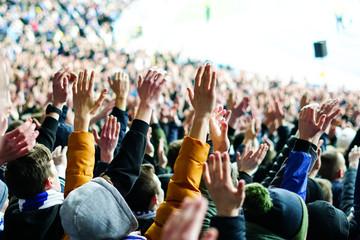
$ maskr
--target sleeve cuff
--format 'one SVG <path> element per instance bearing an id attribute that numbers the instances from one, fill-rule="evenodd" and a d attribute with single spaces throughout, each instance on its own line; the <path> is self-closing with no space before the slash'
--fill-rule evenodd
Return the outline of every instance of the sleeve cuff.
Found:
<path id="1" fill-rule="evenodd" d="M 142 133 L 146 136 L 149 128 L 149 124 L 143 121 L 138 119 L 134 119 L 131 126 L 130 130 L 135 131 Z"/>
<path id="2" fill-rule="evenodd" d="M 297 139 L 295 143 L 295 145 L 293 149 L 293 151 L 309 153 L 311 147 L 311 143 L 308 141 L 300 139 Z"/>

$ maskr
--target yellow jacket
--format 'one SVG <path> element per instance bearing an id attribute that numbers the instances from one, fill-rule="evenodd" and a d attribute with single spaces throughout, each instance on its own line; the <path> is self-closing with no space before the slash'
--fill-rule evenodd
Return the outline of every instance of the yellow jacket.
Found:
<path id="1" fill-rule="evenodd" d="M 77 188 L 90 181 L 93 177 L 93 173 L 95 161 L 95 144 L 93 135 L 91 133 L 87 132 L 76 131 L 71 134 L 69 138 L 68 144 L 67 163 L 64 194 L 65 199 L 69 193 L 73 190 Z M 62 239 L 69 240 L 69 238 L 66 233 Z"/>
<path id="2" fill-rule="evenodd" d="M 145 234 L 145 237 L 150 240 L 160 240 L 163 228 L 168 218 L 173 211 L 180 208 L 182 202 L 185 197 L 195 198 L 201 194 L 199 189 L 203 168 L 203 164 L 207 159 L 208 154 L 210 147 L 209 145 L 191 137 L 185 137 L 174 167 L 174 174 L 169 182 L 166 199 L 159 207 L 157 211 L 154 223 L 150 227 Z"/>

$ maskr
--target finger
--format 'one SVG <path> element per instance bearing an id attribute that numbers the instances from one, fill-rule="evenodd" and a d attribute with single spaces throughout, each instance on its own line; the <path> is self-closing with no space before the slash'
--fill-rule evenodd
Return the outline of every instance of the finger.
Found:
<path id="1" fill-rule="evenodd" d="M 90 76 L 89 87 L 87 90 L 88 92 L 92 92 L 94 88 L 94 81 L 95 73 L 96 72 L 92 71 Z"/>
<path id="2" fill-rule="evenodd" d="M 324 142 L 324 140 L 323 139 L 319 140 L 319 141 L 317 145 L 318 148 L 322 148 L 321 147 Z"/>
<path id="3" fill-rule="evenodd" d="M 326 119 L 326 115 L 324 113 L 320 118 L 317 124 L 315 124 L 319 127 L 317 128 L 322 128 L 324 124 Z"/>
<path id="4" fill-rule="evenodd" d="M 67 153 L 68 147 L 69 146 L 64 146 L 61 152 L 62 155 L 65 155 Z"/>
<path id="5" fill-rule="evenodd" d="M 16 149 L 21 149 L 29 147 L 27 146 L 31 146 L 35 145 L 36 141 L 35 141 L 39 134 L 39 132 L 38 131 L 34 131 L 33 133 L 26 138 L 23 139 L 23 141 L 18 141 L 17 139 L 13 140 L 19 143 L 16 145 Z M 32 149 L 31 147 L 30 151 Z"/>
<path id="6" fill-rule="evenodd" d="M 150 78 L 154 75 L 154 71 L 156 68 L 157 67 L 153 67 L 149 69 L 145 77 L 145 79 L 149 79 Z"/>
<path id="7" fill-rule="evenodd" d="M 239 162 L 241 157 L 241 156 L 240 152 L 236 152 L 236 161 Z"/>
<path id="8" fill-rule="evenodd" d="M 231 183 L 231 176 L 230 163 L 229 154 L 227 153 L 223 153 L 222 156 L 222 170 L 224 182 L 226 183 L 230 181 Z"/>
<path id="9" fill-rule="evenodd" d="M 78 87 L 78 79 L 77 77 L 74 81 L 72 88 L 73 94 L 74 95 L 76 95 L 78 91 L 76 90 L 78 90 L 77 85 Z"/>
<path id="10" fill-rule="evenodd" d="M 69 84 L 69 78 L 66 76 L 63 80 L 63 89 L 67 91 Z"/>
<path id="11" fill-rule="evenodd" d="M 138 89 L 141 85 L 142 86 L 144 80 L 143 79 L 141 75 L 139 73 L 138 78 Z"/>
<path id="12" fill-rule="evenodd" d="M 109 75 L 107 79 L 108 79 L 109 86 L 112 87 L 113 83 L 111 77 Z"/>
<path id="13" fill-rule="evenodd" d="M 201 81 L 201 86 L 205 88 L 205 89 L 209 89 L 209 85 L 211 80 L 211 67 L 210 63 L 207 63 L 205 67 L 204 73 L 203 73 Z"/>
<path id="14" fill-rule="evenodd" d="M 197 71 L 195 79 L 194 88 L 199 87 L 201 83 L 201 79 L 203 74 L 203 66 L 199 66 L 198 70 Z"/>
<path id="15" fill-rule="evenodd" d="M 210 85 L 210 90 L 214 92 L 215 91 L 216 83 L 216 73 L 214 70 L 212 73 Z"/>
<path id="16" fill-rule="evenodd" d="M 85 69 L 82 81 L 82 87 L 81 85 L 82 89 L 80 90 L 85 91 L 87 90 L 87 88 L 88 75 L 88 71 L 89 70 Z"/>
<path id="17" fill-rule="evenodd" d="M 97 130 L 93 129 L 92 131 L 94 138 L 95 141 L 99 146 L 98 142 L 99 144 L 100 138 L 98 134 Z"/>
<path id="18" fill-rule="evenodd" d="M 101 137 L 107 138 L 109 135 L 110 130 L 111 132 L 110 127 L 110 118 L 108 115 L 105 120 L 105 122 L 102 129 Z"/>
<path id="19" fill-rule="evenodd" d="M 3 136 L 5 133 L 8 127 L 7 124 L 8 120 L 6 116 L 4 115 L 5 116 L 1 116 L 0 122 L 1 120 L 0 136 Z"/>
<path id="20" fill-rule="evenodd" d="M 55 156 L 60 154 L 61 152 L 61 145 L 59 145 L 59 146 L 55 148 L 52 154 L 54 156 L 55 154 Z"/>
<path id="21" fill-rule="evenodd" d="M 205 162 L 203 165 L 203 178 L 206 186 L 209 190 L 209 187 L 211 187 L 211 178 L 210 176 L 208 164 Z"/>
<path id="22" fill-rule="evenodd" d="M 243 203 L 245 198 L 245 182 L 244 180 L 240 180 L 237 187 L 237 192 L 236 194 L 239 200 L 240 200 L 241 205 L 241 207 Z"/>
<path id="23" fill-rule="evenodd" d="M 222 161 L 220 152 L 215 152 L 215 163 L 214 176 L 215 180 L 222 180 L 223 178 L 222 165 Z"/>
<path id="24" fill-rule="evenodd" d="M 92 114 L 94 114 L 97 110 L 102 104 L 102 103 L 105 98 L 107 93 L 107 89 L 104 89 L 97 100 L 96 100 L 95 104 L 93 108 L 90 112 Z"/>
<path id="25" fill-rule="evenodd" d="M 192 89 L 188 88 L 187 89 L 188 93 L 191 104 L 193 105 L 194 93 Z"/>
<path id="26" fill-rule="evenodd" d="M 117 122 L 117 119 L 115 119 L 116 129 L 115 134 L 115 138 L 118 138 L 119 137 L 120 129 L 120 122 Z"/>
<path id="27" fill-rule="evenodd" d="M 109 137 L 110 135 L 111 139 L 114 139 L 116 131 L 116 118 L 113 117 L 115 116 L 110 116 L 109 125 Z"/>
<path id="28" fill-rule="evenodd" d="M 228 110 L 225 115 L 225 117 L 224 117 L 226 122 L 228 122 L 231 116 L 232 112 L 231 110 Z"/>
<path id="29" fill-rule="evenodd" d="M 221 125 L 220 131 L 221 129 L 221 134 L 222 136 L 226 136 L 228 131 L 228 124 L 225 122 L 224 121 Z"/>
<path id="30" fill-rule="evenodd" d="M 82 84 L 84 76 L 84 72 L 82 71 L 80 71 L 78 80 L 77 81 L 77 91 L 81 91 L 82 89 Z"/>

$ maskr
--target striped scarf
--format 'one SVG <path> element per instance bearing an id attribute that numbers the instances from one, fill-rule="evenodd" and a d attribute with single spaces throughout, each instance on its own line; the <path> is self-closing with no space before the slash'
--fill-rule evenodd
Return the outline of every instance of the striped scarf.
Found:
<path id="1" fill-rule="evenodd" d="M 49 190 L 41 193 L 32 198 L 26 199 L 19 199 L 19 208 L 20 212 L 30 211 L 40 209 L 45 209 L 63 203 L 64 199 L 63 193 L 59 192 L 55 190 Z"/>

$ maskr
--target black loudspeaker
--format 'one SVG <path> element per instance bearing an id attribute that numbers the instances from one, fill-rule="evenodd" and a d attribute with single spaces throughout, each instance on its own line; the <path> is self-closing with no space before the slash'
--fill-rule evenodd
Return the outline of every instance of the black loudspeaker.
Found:
<path id="1" fill-rule="evenodd" d="M 326 41 L 320 41 L 318 42 L 314 42 L 315 57 L 320 58 L 327 56 L 327 52 Z"/>

